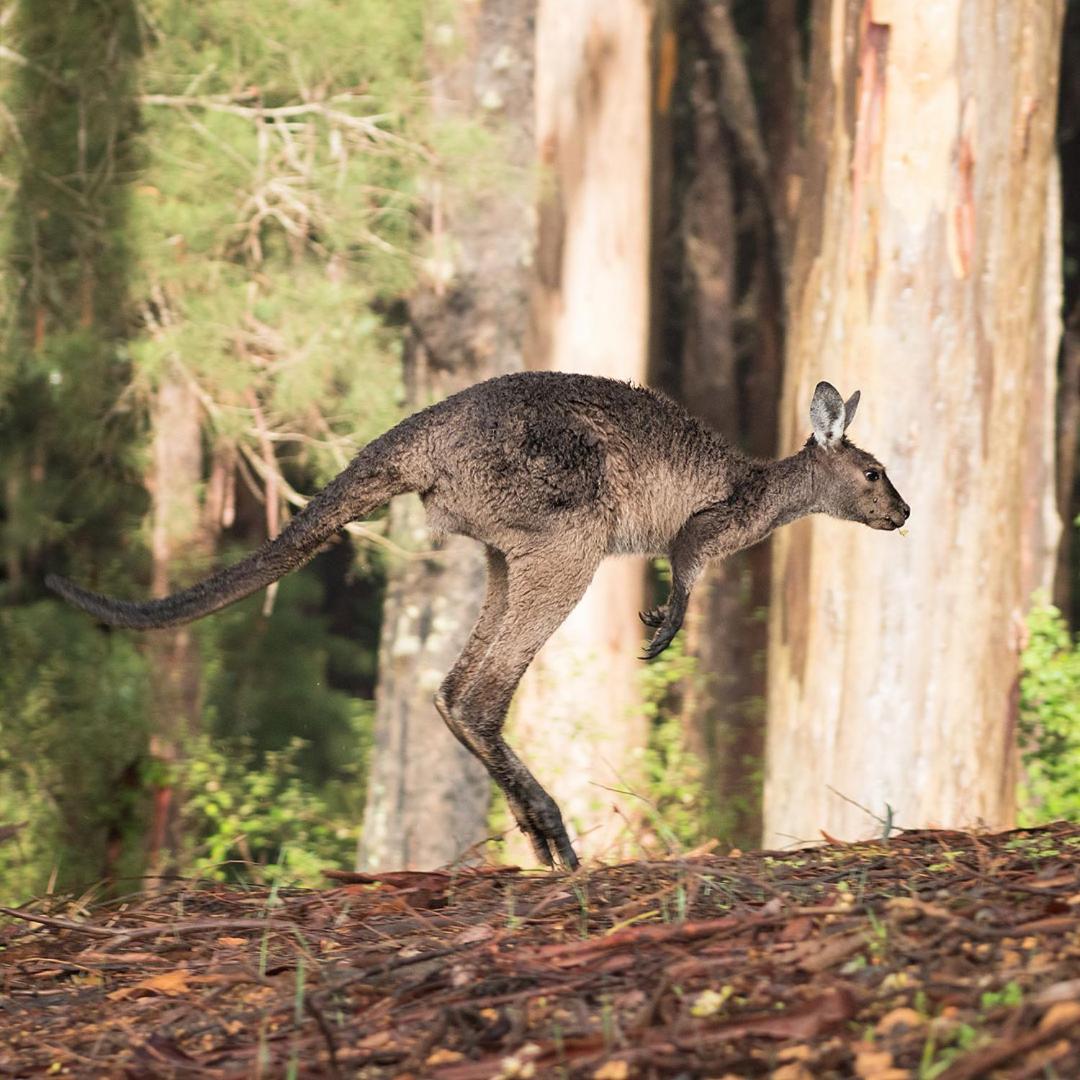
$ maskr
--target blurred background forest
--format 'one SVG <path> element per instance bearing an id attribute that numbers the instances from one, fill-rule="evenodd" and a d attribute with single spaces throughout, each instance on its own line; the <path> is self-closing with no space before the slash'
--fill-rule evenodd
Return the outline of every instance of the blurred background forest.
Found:
<path id="1" fill-rule="evenodd" d="M 412 497 L 349 532 L 280 586 L 194 626 L 142 635 L 105 631 L 43 590 L 47 571 L 120 596 L 164 595 L 257 546 L 366 442 L 408 412 L 480 379 L 529 366 L 586 371 L 657 385 L 757 456 L 791 453 L 809 433 L 806 409 L 818 378 L 864 394 L 853 438 L 881 456 L 914 512 L 906 538 L 807 519 L 707 573 L 676 647 L 651 666 L 636 661 L 644 631 L 636 616 L 663 587 L 664 564 L 613 559 L 525 678 L 510 737 L 563 808 L 582 855 L 612 859 L 718 843 L 743 847 L 879 834 L 895 827 L 992 825 L 1080 815 L 1080 688 L 1077 466 L 1080 392 L 1080 1 L 582 0 L 207 0 L 0 0 L 0 899 L 178 873 L 318 882 L 321 866 L 437 866 L 469 854 L 530 861 L 481 768 L 445 732 L 430 700 L 480 607 L 484 567 L 480 547 L 460 538 L 434 542 Z"/>

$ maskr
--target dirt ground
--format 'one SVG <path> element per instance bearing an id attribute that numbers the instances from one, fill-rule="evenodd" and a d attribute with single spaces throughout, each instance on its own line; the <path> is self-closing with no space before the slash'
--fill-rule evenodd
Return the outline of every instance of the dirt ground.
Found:
<path id="1" fill-rule="evenodd" d="M 363 878 L 346 874 L 325 890 L 274 890 L 192 882 L 95 906 L 53 896 L 0 915 L 0 1075 L 125 1077 L 435 1077 L 445 1080 L 501 1078 L 761 1077 L 953 1080 L 987 1077 L 1080 1078 L 1080 825 L 1062 824 L 1009 833 L 907 832 L 887 841 L 725 856 L 700 854 L 557 874 L 501 868 Z"/>

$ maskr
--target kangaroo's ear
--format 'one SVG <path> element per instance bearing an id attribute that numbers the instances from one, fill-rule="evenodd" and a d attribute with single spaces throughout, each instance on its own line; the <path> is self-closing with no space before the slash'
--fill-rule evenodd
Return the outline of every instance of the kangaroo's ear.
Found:
<path id="1" fill-rule="evenodd" d="M 845 431 L 852 422 L 854 418 L 861 396 L 861 391 L 855 391 L 847 401 L 844 406 L 845 416 L 844 427 Z"/>
<path id="2" fill-rule="evenodd" d="M 823 381 L 817 384 L 810 408 L 810 414 L 814 437 L 819 445 L 826 447 L 836 446 L 842 438 L 846 422 L 845 406 L 841 395 L 830 383 Z"/>

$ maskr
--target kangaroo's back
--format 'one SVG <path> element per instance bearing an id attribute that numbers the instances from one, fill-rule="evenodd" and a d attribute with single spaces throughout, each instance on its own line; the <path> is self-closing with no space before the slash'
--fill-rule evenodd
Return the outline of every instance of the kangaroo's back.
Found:
<path id="1" fill-rule="evenodd" d="M 500 377 L 471 387 L 417 415 L 416 440 L 408 454 L 422 465 L 414 479 L 435 530 L 466 534 L 503 548 L 517 535 L 578 528 L 602 531 L 608 551 L 662 549 L 672 527 L 706 501 L 723 496 L 724 468 L 732 453 L 722 439 L 660 393 L 607 378 L 554 372 L 525 372 Z"/>

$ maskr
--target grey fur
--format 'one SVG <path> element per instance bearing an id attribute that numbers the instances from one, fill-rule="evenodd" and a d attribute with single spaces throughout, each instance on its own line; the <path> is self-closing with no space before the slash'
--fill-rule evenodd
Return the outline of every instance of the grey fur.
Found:
<path id="1" fill-rule="evenodd" d="M 667 647 L 682 624 L 691 589 L 709 559 L 722 557 L 760 541 L 776 528 L 810 513 L 820 512 L 885 530 L 902 526 L 910 512 L 878 462 L 842 434 L 856 412 L 858 392 L 846 403 L 829 383 L 819 383 L 811 406 L 812 436 L 797 454 L 775 462 L 747 458 L 663 394 L 612 380 L 550 371 L 510 374 L 475 385 L 402 421 L 370 444 L 268 544 L 245 560 L 180 593 L 147 602 L 122 601 L 86 591 L 61 578 L 48 577 L 47 585 L 106 624 L 139 628 L 171 626 L 204 616 L 256 591 L 310 560 L 328 538 L 349 521 L 362 518 L 398 493 L 419 492 L 434 530 L 468 535 L 486 545 L 488 564 L 487 593 L 480 616 L 461 654 L 435 697 L 438 710 L 456 737 L 486 765 L 542 862 L 578 865 L 558 807 L 504 741 L 501 733 L 513 692 L 536 652 L 576 605 L 606 554 L 631 553 L 669 556 L 673 576 L 667 603 L 641 616 L 656 631 L 643 657 L 651 660 Z"/>

